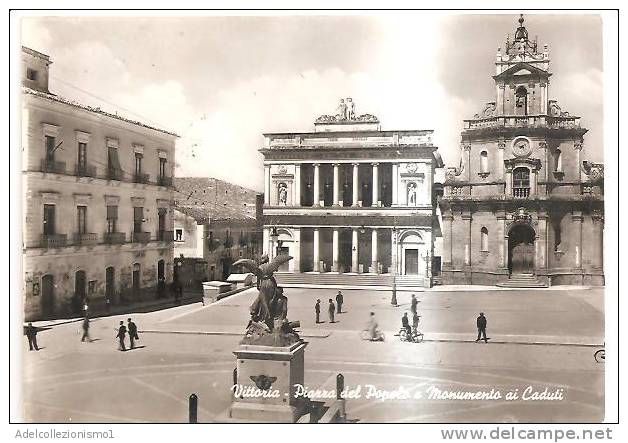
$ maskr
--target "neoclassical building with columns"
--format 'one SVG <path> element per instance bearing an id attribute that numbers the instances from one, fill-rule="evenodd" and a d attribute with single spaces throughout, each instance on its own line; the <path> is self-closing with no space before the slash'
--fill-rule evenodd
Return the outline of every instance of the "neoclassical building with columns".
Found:
<path id="1" fill-rule="evenodd" d="M 604 192 L 603 165 L 585 160 L 584 134 L 588 131 L 580 125 L 580 118 L 562 110 L 556 100 L 550 99 L 549 51 L 546 44 L 541 50 L 529 37 L 522 15 L 513 40 L 507 39 L 504 50 L 498 49 L 495 65 L 495 99 L 485 105 L 483 112 L 466 121 L 461 136 L 461 161 L 459 167 L 447 169 L 443 196 L 440 200 L 444 244 L 442 258 L 444 284 L 492 284 L 529 287 L 564 284 L 604 285 L 603 259 Z"/>
<path id="2" fill-rule="evenodd" d="M 432 197 L 432 187 L 435 168 L 444 166 L 432 141 L 432 130 L 381 130 L 379 120 L 371 114 L 356 115 L 352 100 L 341 101 L 337 115 L 323 115 L 315 121 L 313 132 L 265 133 L 265 146 L 259 151 L 263 154 L 265 186 L 263 214 L 263 251 L 272 257 L 278 254 L 289 254 L 294 258 L 281 270 L 293 273 L 330 274 L 410 275 L 422 285 L 430 285 L 434 235 L 440 235 Z"/>

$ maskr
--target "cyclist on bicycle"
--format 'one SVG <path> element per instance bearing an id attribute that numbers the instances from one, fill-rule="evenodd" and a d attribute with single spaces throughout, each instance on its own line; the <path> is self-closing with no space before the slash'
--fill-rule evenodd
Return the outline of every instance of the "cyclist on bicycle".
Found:
<path id="1" fill-rule="evenodd" d="M 375 313 L 371 311 L 369 320 L 367 325 L 367 329 L 369 332 L 369 336 L 371 341 L 375 341 L 375 340 L 379 339 L 378 325 L 376 320 L 375 317 Z"/>
<path id="2" fill-rule="evenodd" d="M 410 339 L 412 336 L 411 329 L 408 318 L 407 313 L 405 311 L 402 317 L 402 328 L 405 329 L 407 338 Z"/>

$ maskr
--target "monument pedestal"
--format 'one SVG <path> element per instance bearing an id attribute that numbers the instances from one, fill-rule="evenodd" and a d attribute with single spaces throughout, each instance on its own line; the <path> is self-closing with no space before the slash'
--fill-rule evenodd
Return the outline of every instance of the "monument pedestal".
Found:
<path id="1" fill-rule="evenodd" d="M 293 423 L 307 410 L 308 403 L 306 399 L 295 397 L 295 384 L 304 385 L 304 353 L 307 343 L 301 340 L 289 346 L 281 347 L 240 344 L 235 353 L 237 360 L 237 383 L 233 391 L 233 402 L 228 411 L 228 418 L 235 421 Z"/>

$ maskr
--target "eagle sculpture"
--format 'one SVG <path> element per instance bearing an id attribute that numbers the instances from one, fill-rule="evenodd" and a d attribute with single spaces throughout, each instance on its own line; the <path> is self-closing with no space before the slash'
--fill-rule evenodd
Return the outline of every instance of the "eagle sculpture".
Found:
<path id="1" fill-rule="evenodd" d="M 254 274 L 257 278 L 258 297 L 250 307 L 251 320 L 247 329 L 263 328 L 263 324 L 268 330 L 268 332 L 273 331 L 275 327 L 275 320 L 286 315 L 281 313 L 277 307 L 281 307 L 282 303 L 277 303 L 277 299 L 283 297 L 282 291 L 277 291 L 277 284 L 273 274 L 278 270 L 280 266 L 293 258 L 287 255 L 278 255 L 271 260 L 265 254 L 259 261 L 259 262 L 251 259 L 240 259 L 233 263 L 234 267 L 240 265 L 244 267 Z"/>

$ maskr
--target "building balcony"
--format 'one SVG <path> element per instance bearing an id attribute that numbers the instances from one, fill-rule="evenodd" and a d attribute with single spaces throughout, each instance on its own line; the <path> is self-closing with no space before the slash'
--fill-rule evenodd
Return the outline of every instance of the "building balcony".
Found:
<path id="1" fill-rule="evenodd" d="M 516 198 L 529 198 L 530 194 L 530 188 L 522 187 L 524 188 L 513 188 L 513 197 Z"/>
<path id="2" fill-rule="evenodd" d="M 52 235 L 42 235 L 41 240 L 41 247 L 46 249 L 55 248 L 59 248 L 67 246 L 67 234 L 54 234 Z"/>
<path id="3" fill-rule="evenodd" d="M 159 186 L 163 186 L 168 187 L 172 186 L 173 182 L 172 177 L 160 176 L 157 182 Z"/>
<path id="4" fill-rule="evenodd" d="M 123 174 L 122 170 L 109 168 L 107 172 L 107 178 L 110 180 L 114 180 L 121 181 L 123 176 Z"/>
<path id="5" fill-rule="evenodd" d="M 104 236 L 104 242 L 107 244 L 121 244 L 125 243 L 126 239 L 126 236 L 124 232 L 113 232 L 109 233 L 105 233 Z"/>
<path id="6" fill-rule="evenodd" d="M 147 184 L 149 181 L 149 174 L 137 173 L 135 175 L 134 173 L 133 181 L 136 183 Z"/>
<path id="7" fill-rule="evenodd" d="M 66 172 L 66 163 L 57 161 L 48 160 L 44 159 L 41 163 L 41 171 L 50 173 L 65 174 Z"/>
<path id="8" fill-rule="evenodd" d="M 133 232 L 132 235 L 132 242 L 135 243 L 149 243 L 150 241 L 151 236 L 150 232 Z"/>
<path id="9" fill-rule="evenodd" d="M 157 239 L 158 241 L 169 242 L 173 242 L 174 240 L 174 231 L 158 231 L 157 234 Z"/>
<path id="10" fill-rule="evenodd" d="M 562 117 L 542 115 L 524 115 L 520 116 L 501 116 L 467 120 L 464 121 L 464 130 L 473 130 L 502 127 L 507 128 L 511 127 L 515 128 L 526 127 L 546 127 L 554 129 L 561 128 L 580 128 L 580 117 Z"/>
<path id="11" fill-rule="evenodd" d="M 75 233 L 73 237 L 73 244 L 76 245 L 84 246 L 97 245 L 97 233 Z"/>
<path id="12" fill-rule="evenodd" d="M 75 168 L 75 175 L 79 177 L 96 177 L 96 167 L 88 164 L 77 164 Z"/>

